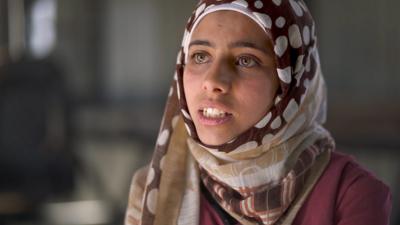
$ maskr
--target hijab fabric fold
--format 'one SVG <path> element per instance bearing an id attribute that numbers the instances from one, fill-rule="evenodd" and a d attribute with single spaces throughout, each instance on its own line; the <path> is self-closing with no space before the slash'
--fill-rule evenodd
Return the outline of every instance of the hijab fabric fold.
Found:
<path id="1" fill-rule="evenodd" d="M 171 86 L 152 161 L 148 167 L 136 173 L 133 179 L 125 224 L 129 225 L 138 224 L 146 225 L 199 224 L 201 181 L 220 206 L 242 224 L 291 224 L 298 210 L 329 162 L 330 153 L 334 148 L 334 142 L 329 133 L 322 126 L 326 117 L 326 89 L 320 66 L 315 33 L 315 24 L 303 0 L 245 0 L 227 1 L 206 0 L 200 1 L 188 22 L 178 56 L 175 75 Z M 221 10 L 232 10 L 246 15 L 260 26 L 272 41 L 274 49 L 280 86 L 273 107 L 258 123 L 232 140 L 219 146 L 213 146 L 200 142 L 195 127 L 188 110 L 183 87 L 183 75 L 191 34 L 201 20 L 209 14 Z"/>

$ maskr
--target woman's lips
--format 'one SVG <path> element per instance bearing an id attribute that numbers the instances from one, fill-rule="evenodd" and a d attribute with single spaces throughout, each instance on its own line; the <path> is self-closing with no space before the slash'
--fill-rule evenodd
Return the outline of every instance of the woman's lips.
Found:
<path id="1" fill-rule="evenodd" d="M 206 109 L 199 110 L 198 113 L 199 122 L 204 125 L 213 126 L 220 125 L 229 122 L 232 118 L 232 114 L 224 112 L 223 114 L 219 113 L 217 114 L 219 115 L 211 115 L 213 111 L 209 108 L 204 108 Z M 209 111 L 207 112 L 204 111 Z M 210 114 L 208 113 L 209 112 L 210 112 Z"/>

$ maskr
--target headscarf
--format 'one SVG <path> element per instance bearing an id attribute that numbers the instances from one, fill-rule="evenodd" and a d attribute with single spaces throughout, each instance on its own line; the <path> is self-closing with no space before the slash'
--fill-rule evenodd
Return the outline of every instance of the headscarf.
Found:
<path id="1" fill-rule="evenodd" d="M 197 6 L 187 23 L 181 47 L 177 59 L 176 70 L 170 90 L 153 157 L 148 168 L 134 177 L 126 218 L 126 224 L 198 224 L 200 207 L 200 183 L 201 181 L 221 207 L 242 224 L 290 224 L 302 204 L 328 163 L 330 154 L 334 147 L 334 142 L 330 135 L 322 126 L 326 117 L 326 87 L 322 76 L 316 43 L 315 24 L 308 9 L 302 0 L 202 0 Z M 213 146 L 202 143 L 198 136 L 188 108 L 183 87 L 183 75 L 191 35 L 202 18 L 209 14 L 221 10 L 233 10 L 247 16 L 259 25 L 272 40 L 280 86 L 273 106 L 259 122 L 232 140 L 217 146 Z"/>

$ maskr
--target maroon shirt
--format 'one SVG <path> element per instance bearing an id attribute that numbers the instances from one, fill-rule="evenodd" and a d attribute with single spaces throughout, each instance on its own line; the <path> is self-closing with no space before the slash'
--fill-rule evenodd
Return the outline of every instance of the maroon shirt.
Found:
<path id="1" fill-rule="evenodd" d="M 388 187 L 359 165 L 349 156 L 337 152 L 333 152 L 328 166 L 301 208 L 296 217 L 292 225 L 385 225 L 389 224 L 389 219 L 391 208 L 391 195 Z M 214 205 L 202 194 L 201 198 L 200 225 L 220 225 L 237 224 L 222 211 Z"/>

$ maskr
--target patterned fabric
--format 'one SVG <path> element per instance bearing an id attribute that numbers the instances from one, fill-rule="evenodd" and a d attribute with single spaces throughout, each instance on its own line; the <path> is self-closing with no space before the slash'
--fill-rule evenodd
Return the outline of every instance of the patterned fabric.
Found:
<path id="1" fill-rule="evenodd" d="M 280 183 L 273 185 L 264 184 L 253 188 L 245 185 L 241 185 L 233 190 L 232 188 L 211 175 L 200 168 L 203 182 L 213 195 L 213 196 L 222 207 L 239 215 L 241 215 L 249 221 L 253 221 L 257 224 L 273 224 L 277 221 L 292 202 L 295 196 L 304 185 L 306 177 L 311 165 L 313 165 L 316 158 L 322 151 L 327 149 L 318 145 L 322 143 L 316 143 L 301 153 L 293 169 L 284 177 Z M 247 167 L 247 169 L 254 169 L 254 167 Z M 222 179 L 224 182 L 226 179 Z"/>
<path id="2" fill-rule="evenodd" d="M 316 45 L 315 24 L 307 8 L 302 0 L 242 0 L 230 1 L 205 0 L 200 2 L 190 18 L 186 27 L 180 51 L 177 58 L 176 72 L 171 87 L 154 154 L 148 169 L 136 174 L 134 178 L 126 218 L 126 224 L 198 224 L 199 218 L 200 191 L 199 182 L 203 182 L 211 194 L 224 209 L 242 224 L 290 224 L 305 198 L 328 163 L 330 152 L 334 147 L 334 142 L 327 131 L 321 126 L 326 116 L 326 90 L 320 67 L 318 52 Z M 204 16 L 219 10 L 231 10 L 244 14 L 261 26 L 273 43 L 280 86 L 274 104 L 267 114 L 251 128 L 232 140 L 219 146 L 206 145 L 199 140 L 194 124 L 189 113 L 183 89 L 183 73 L 192 32 Z"/>

